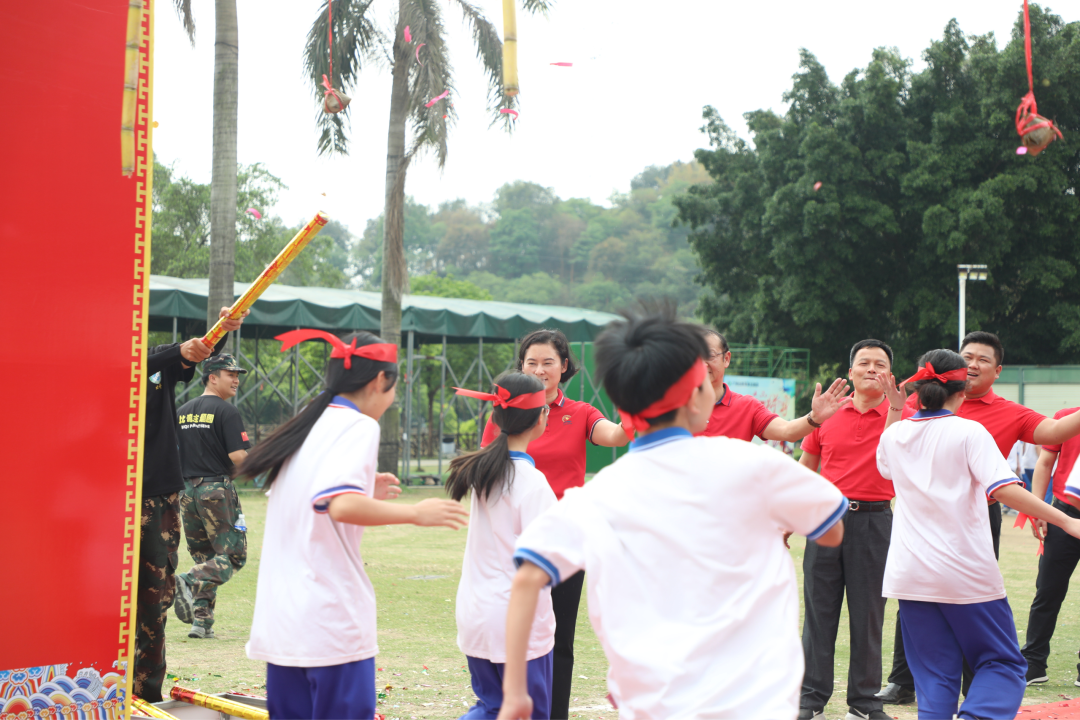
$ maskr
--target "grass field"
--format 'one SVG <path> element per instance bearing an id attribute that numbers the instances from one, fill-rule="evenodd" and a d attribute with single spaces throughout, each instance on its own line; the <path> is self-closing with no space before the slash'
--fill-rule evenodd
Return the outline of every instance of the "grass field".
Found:
<path id="1" fill-rule="evenodd" d="M 466 531 L 395 526 L 367 529 L 361 550 L 378 599 L 379 646 L 377 681 L 383 695 L 379 710 L 389 718 L 456 718 L 474 701 L 464 658 L 456 644 L 454 604 Z M 265 673 L 264 664 L 247 659 L 244 649 L 252 617 L 267 498 L 257 491 L 240 492 L 248 527 L 249 555 L 248 565 L 218 593 L 214 641 L 187 639 L 187 629 L 171 613 L 167 631 L 167 648 L 170 676 L 165 691 L 174 683 L 215 693 L 232 690 L 264 693 Z M 575 676 L 571 716 L 583 718 L 615 718 L 604 697 L 607 663 L 588 621 L 584 593 L 577 626 Z M 1052 649 L 1047 684 L 1028 688 L 1025 704 L 1043 703 L 1080 695 L 1074 684 L 1080 635 L 1077 601 L 1080 594 L 1073 590 L 1062 609 Z M 1037 570 L 1036 543 L 1028 530 L 1013 530 L 1010 517 L 1003 528 L 1000 565 L 1022 639 Z M 845 616 L 836 647 L 836 695 L 826 710 L 827 718 L 844 718 L 848 647 Z M 884 677 L 889 673 L 895 618 L 895 603 L 888 603 L 884 633 Z M 411 503 L 442 493 L 438 488 L 407 489 L 399 502 Z M 916 718 L 915 706 L 885 706 L 889 715 L 903 720 Z M 800 570 L 804 541 L 792 538 L 792 557 Z M 182 542 L 180 571 L 192 566 Z"/>

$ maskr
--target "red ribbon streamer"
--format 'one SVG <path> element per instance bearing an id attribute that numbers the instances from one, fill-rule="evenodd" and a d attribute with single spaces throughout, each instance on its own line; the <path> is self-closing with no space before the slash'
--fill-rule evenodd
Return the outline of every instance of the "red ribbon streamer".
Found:
<path id="1" fill-rule="evenodd" d="M 678 381 L 668 388 L 662 398 L 637 413 L 631 414 L 619 408 L 619 413 L 624 431 L 631 436 L 634 431 L 645 431 L 649 429 L 648 419 L 657 417 L 685 405 L 694 391 L 701 385 L 706 373 L 705 361 L 698 359 Z"/>
<path id="2" fill-rule="evenodd" d="M 314 339 L 324 339 L 334 347 L 330 354 L 330 358 L 343 358 L 345 369 L 351 369 L 351 357 L 356 356 L 379 362 L 397 363 L 397 346 L 389 343 L 377 343 L 356 347 L 356 338 L 348 345 L 335 335 L 324 331 L 312 329 L 301 329 L 284 333 L 274 338 L 283 342 L 281 350 L 283 352 L 305 340 Z"/>
<path id="3" fill-rule="evenodd" d="M 926 379 L 935 379 L 943 383 L 959 380 L 966 380 L 967 374 L 967 368 L 960 368 L 946 372 L 942 374 L 935 371 L 931 363 L 927 362 L 923 367 L 919 368 L 918 372 L 903 382 L 906 383 L 915 382 Z"/>
<path id="4" fill-rule="evenodd" d="M 546 389 L 510 398 L 510 391 L 495 384 L 496 394 L 470 390 L 455 387 L 456 394 L 491 402 L 496 406 L 501 408 L 528 409 L 534 409 L 547 405 L 546 396 Z"/>
<path id="5" fill-rule="evenodd" d="M 345 106 L 340 97 L 332 86 L 333 71 L 332 32 L 332 4 L 333 0 L 328 0 L 328 34 L 329 56 L 329 72 L 330 80 L 324 73 L 322 85 L 328 90 L 323 95 L 330 95 L 336 99 L 339 109 L 343 110 Z"/>
<path id="6" fill-rule="evenodd" d="M 1034 526 L 1035 519 L 1023 513 L 1018 513 L 1018 514 L 1013 527 L 1023 529 L 1025 526 L 1027 521 L 1031 520 Z"/>

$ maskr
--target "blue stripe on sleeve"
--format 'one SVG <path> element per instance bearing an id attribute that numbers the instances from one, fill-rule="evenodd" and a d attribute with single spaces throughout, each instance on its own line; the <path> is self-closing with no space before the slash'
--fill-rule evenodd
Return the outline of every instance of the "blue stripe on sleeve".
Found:
<path id="1" fill-rule="evenodd" d="M 850 502 L 846 497 L 842 497 L 841 503 L 825 522 L 821 524 L 818 528 L 806 536 L 808 540 L 816 540 L 822 536 L 832 528 L 835 524 L 841 520 L 849 508 Z"/>
<path id="2" fill-rule="evenodd" d="M 988 497 L 990 496 L 999 489 L 1010 484 L 1024 484 L 1017 477 L 1011 477 L 1006 479 L 997 481 L 990 485 L 986 492 Z"/>
<path id="3" fill-rule="evenodd" d="M 516 567 L 520 567 L 523 561 L 528 561 L 536 565 L 546 572 L 551 579 L 549 585 L 553 587 L 559 584 L 561 581 L 560 575 L 557 569 L 551 562 L 534 551 L 524 548 L 520 548 L 515 551 L 513 558 Z"/>
<path id="4" fill-rule="evenodd" d="M 1063 490 L 1063 494 L 1076 498 L 1080 498 L 1080 490 L 1074 486 L 1066 485 Z"/>
<path id="5" fill-rule="evenodd" d="M 365 494 L 364 490 L 358 486 L 346 485 L 342 485 L 322 491 L 313 496 L 311 502 L 316 513 L 323 514 L 328 513 L 329 504 L 333 497 L 343 494 L 353 493 L 360 494 Z"/>

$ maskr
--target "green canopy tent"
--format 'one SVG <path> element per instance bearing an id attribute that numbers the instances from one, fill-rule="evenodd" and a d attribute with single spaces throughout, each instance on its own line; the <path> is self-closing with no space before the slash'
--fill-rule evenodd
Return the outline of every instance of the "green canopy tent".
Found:
<path id="1" fill-rule="evenodd" d="M 578 348 L 579 357 L 586 359 L 586 343 L 590 343 L 616 315 L 570 307 L 406 295 L 402 303 L 402 342 L 405 352 L 405 427 L 411 429 L 415 350 L 420 344 L 441 345 L 440 360 L 442 380 L 440 408 L 445 406 L 446 371 L 450 372 L 453 385 L 487 390 L 493 377 L 506 368 L 489 368 L 483 359 L 483 343 L 512 343 L 538 328 L 560 328 Z M 315 328 L 342 335 L 357 330 L 379 331 L 382 295 L 367 291 L 273 285 L 255 302 L 240 334 L 246 340 L 256 340 L 253 358 L 240 353 L 238 358 L 258 383 L 250 383 L 235 400 L 239 405 L 253 397 L 258 418 L 258 390 L 266 385 L 294 415 L 320 388 L 318 382 L 302 388 L 300 368 L 305 364 L 318 378 L 322 371 L 314 367 L 294 348 L 287 363 L 276 363 L 269 372 L 260 361 L 258 342 L 295 328 Z M 149 330 L 171 332 L 174 340 L 206 332 L 207 278 L 178 278 L 150 275 Z M 594 381 L 584 363 L 582 372 L 567 389 L 568 396 L 589 402 L 614 418 L 614 409 Z M 446 345 L 457 343 L 477 343 L 478 359 L 459 379 L 446 359 Z M 198 378 L 178 395 L 178 404 L 202 389 Z M 403 457 L 403 477 L 408 477 L 410 444 L 405 442 Z M 239 297 L 249 285 L 236 282 L 233 296 Z M 442 470 L 443 449 L 440 441 L 438 451 L 440 475 Z M 443 434 L 443 418 L 440 412 L 439 436 Z M 482 402 L 475 417 L 483 418 Z"/>

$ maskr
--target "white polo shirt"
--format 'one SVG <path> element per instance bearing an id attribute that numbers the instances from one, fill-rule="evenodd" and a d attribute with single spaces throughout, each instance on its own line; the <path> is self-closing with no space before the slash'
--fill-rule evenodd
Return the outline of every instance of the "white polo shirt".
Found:
<path id="1" fill-rule="evenodd" d="M 472 493 L 467 540 L 456 603 L 457 639 L 459 647 L 466 655 L 499 663 L 506 663 L 506 618 L 513 577 L 516 571 L 513 555 L 517 537 L 543 512 L 557 503 L 556 498 L 543 473 L 536 469 L 533 458 L 525 453 L 511 451 L 514 473 L 510 487 L 494 492 L 485 500 Z M 527 660 L 543 657 L 553 649 L 555 624 L 549 588 L 544 588 L 538 601 L 527 653 Z"/>
<path id="2" fill-rule="evenodd" d="M 1009 466 L 989 432 L 978 422 L 957 416 L 947 410 L 923 411 L 886 429 L 880 439 L 877 451 L 877 466 L 883 477 L 893 480 L 896 496 L 892 534 L 883 585 L 883 597 L 928 602 L 967 604 L 996 600 L 1006 597 L 1003 581 L 994 555 L 987 511 L 988 497 L 1003 486 L 1021 482 Z"/>
<path id="3" fill-rule="evenodd" d="M 681 427 L 648 433 L 630 445 L 630 452 L 602 471 L 583 488 L 567 490 L 563 500 L 525 529 L 518 541 L 515 561 L 527 560 L 544 569 L 555 584 L 583 568 L 587 574 L 589 616 L 609 662 L 608 685 L 622 720 L 641 718 L 794 718 L 805 664 L 799 636 L 799 604 L 794 566 L 777 530 L 778 526 L 817 539 L 842 518 L 848 503 L 833 484 L 779 452 L 726 437 L 693 437 Z"/>
<path id="4" fill-rule="evenodd" d="M 292 667 L 322 667 L 367 659 L 377 654 L 375 594 L 363 567 L 360 546 L 364 527 L 332 520 L 328 513 L 329 500 L 338 495 L 350 493 L 373 495 L 380 435 L 379 422 L 363 414 L 349 401 L 337 395 L 315 424 L 301 448 L 282 467 L 269 492 L 264 541 L 260 562 L 251 636 L 246 647 L 249 658 Z"/>

